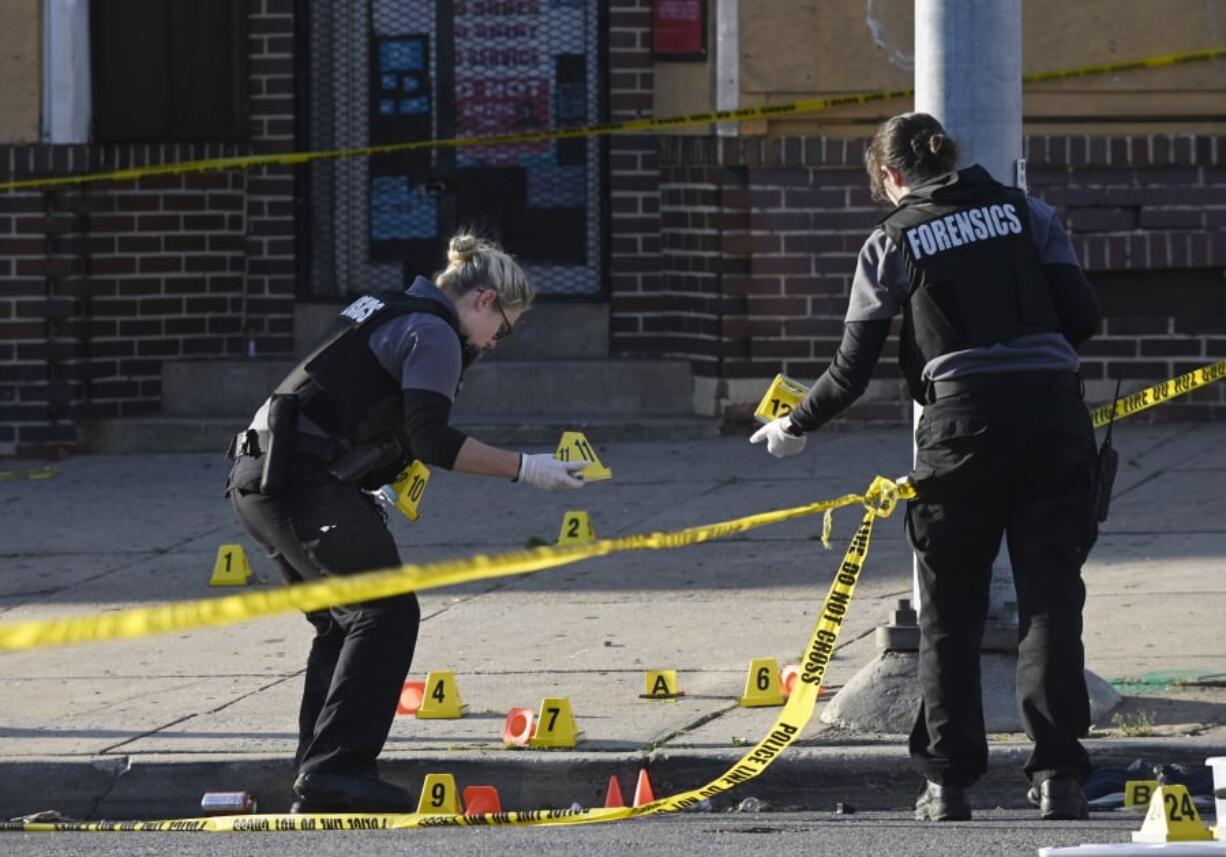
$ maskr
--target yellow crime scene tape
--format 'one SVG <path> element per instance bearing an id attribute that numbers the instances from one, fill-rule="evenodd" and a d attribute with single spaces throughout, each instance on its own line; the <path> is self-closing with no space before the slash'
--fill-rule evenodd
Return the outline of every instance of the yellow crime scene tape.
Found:
<path id="1" fill-rule="evenodd" d="M 870 545 L 874 519 L 891 515 L 898 501 L 915 496 L 910 483 L 877 477 L 866 492 L 669 533 L 643 534 L 576 545 L 558 546 L 325 579 L 269 591 L 134 609 L 120 613 L 58 620 L 0 623 L 0 652 L 105 640 L 137 638 L 153 634 L 226 625 L 295 610 L 308 611 L 473 581 L 534 572 L 627 550 L 679 548 L 824 511 L 826 532 L 833 509 L 862 503 L 867 509 L 827 594 L 806 650 L 799 683 L 768 733 L 721 776 L 700 787 L 637 807 L 514 811 L 487 815 L 373 814 L 253 815 L 148 821 L 50 822 L 0 822 L 0 831 L 52 832 L 57 831 L 301 831 L 396 829 L 453 826 L 564 825 L 603 822 L 684 810 L 758 776 L 798 738 L 814 712 L 819 690 Z M 387 154 L 424 149 L 498 145 L 665 129 L 718 122 L 781 117 L 913 95 L 913 88 L 871 91 L 760 107 L 631 120 L 534 132 L 434 140 L 330 150 L 200 160 L 84 174 L 0 183 L 0 191 L 26 190 L 215 170 L 297 165 L 316 161 Z M 1226 377 L 1225 359 L 1093 410 L 1094 427 L 1131 415 Z M 1030 83 L 1208 60 L 1226 56 L 1226 46 L 1024 75 L 1022 81 Z M 17 478 L 48 478 L 33 474 Z"/>
<path id="2" fill-rule="evenodd" d="M 270 591 L 136 609 L 124 613 L 55 620 L 0 624 L 0 651 L 140 636 L 229 624 L 296 609 L 305 611 L 471 581 L 540 571 L 585 559 L 629 550 L 678 548 L 818 513 L 826 514 L 826 532 L 832 510 L 861 503 L 867 509 L 823 602 L 805 652 L 799 684 L 765 737 L 720 776 L 702 786 L 637 807 L 531 810 L 482 815 L 360 814 L 249 815 L 143 821 L 58 821 L 0 822 L 0 831 L 162 832 L 183 831 L 218 832 L 400 829 L 451 826 L 568 825 L 615 821 L 653 814 L 679 812 L 756 777 L 797 740 L 813 714 L 826 669 L 835 648 L 842 623 L 869 550 L 874 519 L 891 515 L 899 500 L 915 497 L 915 489 L 906 479 L 894 481 L 877 476 L 866 492 L 667 533 L 642 534 L 578 545 L 560 546 L 373 572 L 346 578 L 331 578 Z M 1108 424 L 1113 410 L 1118 420 L 1226 378 L 1226 359 L 1153 386 L 1093 411 L 1095 427 Z"/>
<path id="3" fill-rule="evenodd" d="M 100 641 L 138 638 L 157 634 L 228 625 L 296 610 L 310 612 L 336 606 L 477 581 L 540 571 L 595 557 L 631 550 L 674 549 L 852 505 L 870 502 L 888 489 L 875 481 L 866 495 L 853 494 L 801 506 L 780 509 L 677 531 L 633 535 L 581 544 L 547 546 L 490 556 L 484 555 L 423 565 L 410 565 L 349 576 L 327 578 L 266 591 L 156 605 L 118 612 L 59 619 L 0 623 L 0 652 Z M 905 498 L 913 497 L 913 490 L 904 480 L 894 487 Z"/>
<path id="4" fill-rule="evenodd" d="M 0 469 L 0 482 L 7 481 L 40 481 L 55 477 L 59 471 L 52 465 L 22 469 Z"/>
<path id="5" fill-rule="evenodd" d="M 109 640 L 138 638 L 155 634 L 222 626 L 297 610 L 308 612 L 336 606 L 476 581 L 540 571 L 599 556 L 633 550 L 679 548 L 864 502 L 884 489 L 875 481 L 866 494 L 848 494 L 841 497 L 675 531 L 633 535 L 587 543 L 548 546 L 490 556 L 483 555 L 422 565 L 411 565 L 342 577 L 331 577 L 272 590 L 157 605 L 127 611 L 59 619 L 0 623 L 0 652 Z M 1226 378 L 1226 358 L 1093 409 L 1091 416 L 1096 429 L 1109 424 L 1113 410 L 1116 420 L 1127 417 Z M 914 489 L 903 480 L 896 483 L 904 498 L 912 497 Z M 765 396 L 780 388 L 780 375 Z"/>
<path id="6" fill-rule="evenodd" d="M 0 831 L 49 832 L 225 832 L 358 830 L 477 826 L 571 825 L 613 821 L 684 810 L 760 775 L 799 737 L 813 714 L 824 675 L 833 654 L 846 611 L 868 554 L 875 518 L 891 516 L 899 500 L 915 497 L 911 484 L 877 476 L 863 495 L 853 495 L 675 532 L 626 537 L 573 548 L 551 548 L 419 567 L 409 566 L 397 571 L 368 573 L 347 579 L 362 590 L 361 599 L 388 594 L 388 578 L 404 578 L 397 586 L 419 577 L 410 588 L 422 589 L 454 582 L 520 573 L 568 563 L 586 557 L 639 548 L 676 548 L 770 524 L 855 504 L 864 504 L 865 514 L 835 575 L 802 658 L 799 682 L 767 734 L 719 777 L 702 786 L 636 807 L 532 810 L 479 815 L 391 814 L 273 814 L 120 822 L 108 821 L 0 822 Z M 103 617 L 84 617 L 59 623 L 24 623 L 5 627 L 0 634 L 0 649 L 72 641 L 65 625 L 92 626 L 96 633 L 134 630 L 145 623 L 133 621 L 112 628 Z M 234 609 L 221 613 L 193 610 L 188 613 L 205 622 L 177 627 L 197 627 L 234 620 L 245 602 L 262 611 L 268 605 L 256 593 L 209 602 L 195 602 L 188 607 L 221 602 L 232 602 Z M 128 613 L 130 619 L 141 613 L 151 620 L 167 608 L 150 608 Z M 286 593 L 326 587 L 303 584 L 276 591 Z M 47 636 L 38 634 L 35 625 L 59 626 Z M 354 592 L 337 593 L 349 601 Z"/>
<path id="7" fill-rule="evenodd" d="M 1094 409 L 1091 413 L 1094 428 L 1101 428 L 1111 423 L 1113 412 L 1115 420 L 1125 418 L 1226 378 L 1226 359 L 1207 365 L 1175 378 L 1167 380 Z"/>
<path id="8" fill-rule="evenodd" d="M 756 107 L 698 112 L 668 117 L 644 118 L 519 133 L 410 141 L 401 143 L 312 151 L 205 159 L 73 175 L 0 182 L 0 191 L 44 189 L 107 181 L 135 180 L 147 177 L 217 170 L 246 169 L 269 166 L 293 166 L 318 161 L 391 154 L 424 149 L 506 145 L 551 140 L 662 130 L 718 122 L 778 118 L 914 95 L 914 88 L 876 90 Z M 1023 74 L 1022 83 L 1034 83 L 1176 65 L 1226 57 L 1226 45 L 1211 48 L 1162 54 L 1144 58 Z"/>
<path id="9" fill-rule="evenodd" d="M 1125 418 L 1226 378 L 1226 359 L 1199 368 L 1178 377 L 1164 381 L 1093 409 L 1091 415 L 1094 428 L 1103 428 L 1111 422 L 1113 412 L 1116 420 Z M 800 405 L 809 390 L 804 385 L 780 373 L 774 379 L 753 414 L 757 421 L 764 423 L 786 415 Z"/>

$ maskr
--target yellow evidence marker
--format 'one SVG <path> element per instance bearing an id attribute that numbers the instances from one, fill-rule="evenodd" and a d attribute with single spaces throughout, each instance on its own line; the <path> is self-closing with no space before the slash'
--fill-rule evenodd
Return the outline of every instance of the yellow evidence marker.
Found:
<path id="1" fill-rule="evenodd" d="M 436 815 L 461 815 L 463 811 L 456 782 L 452 773 L 427 773 L 424 780 L 417 809 L 417 814 Z"/>
<path id="2" fill-rule="evenodd" d="M 399 474 L 395 482 L 389 486 L 385 485 L 380 489 L 385 499 L 413 522 L 418 520 L 420 504 L 430 476 L 429 468 L 415 459 L 408 468 Z"/>
<path id="3" fill-rule="evenodd" d="M 580 544 L 595 541 L 595 534 L 588 512 L 580 510 L 565 511 L 557 544 Z"/>
<path id="4" fill-rule="evenodd" d="M 45 466 L 25 469 L 6 469 L 0 470 L 0 481 L 22 480 L 39 481 L 53 478 L 59 472 L 55 466 Z"/>
<path id="5" fill-rule="evenodd" d="M 1124 799 L 1124 809 L 1135 809 L 1146 810 L 1150 803 L 1152 796 L 1158 785 L 1157 780 L 1130 780 L 1125 782 Z"/>
<path id="6" fill-rule="evenodd" d="M 798 406 L 808 393 L 808 388 L 782 374 L 778 373 L 752 415 L 756 420 L 764 424 L 788 414 Z"/>
<path id="7" fill-rule="evenodd" d="M 572 748 L 576 746 L 579 732 L 569 700 L 564 697 L 547 697 L 542 700 L 537 725 L 537 732 L 528 740 L 528 746 L 535 748 Z"/>
<path id="8" fill-rule="evenodd" d="M 246 585 L 250 580 L 252 573 L 242 545 L 236 544 L 226 544 L 219 547 L 212 575 L 209 581 L 209 586 L 237 586 Z"/>
<path id="9" fill-rule="evenodd" d="M 461 719 L 465 705 L 459 693 L 454 674 L 450 671 L 430 671 L 427 675 L 424 695 L 415 716 L 419 719 Z"/>
<path id="10" fill-rule="evenodd" d="M 760 658 L 751 660 L 743 696 L 738 700 L 738 705 L 744 707 L 759 707 L 783 705 L 785 701 L 780 681 L 780 669 L 775 658 Z"/>
<path id="11" fill-rule="evenodd" d="M 612 471 L 604 466 L 600 461 L 595 451 L 582 432 L 574 432 L 566 431 L 563 435 L 553 456 L 563 461 L 587 461 L 591 463 L 580 473 L 584 480 L 589 481 L 612 478 Z"/>
<path id="12" fill-rule="evenodd" d="M 1213 836 L 1209 829 L 1202 823 L 1194 803 L 1185 785 L 1161 785 L 1154 792 L 1145 818 L 1140 831 L 1133 832 L 1131 836 L 1134 843 L 1158 843 L 1204 841 L 1212 840 Z"/>
<path id="13" fill-rule="evenodd" d="M 640 695 L 640 699 L 674 701 L 685 694 L 678 690 L 677 683 L 676 670 L 649 670 L 644 673 L 644 693 Z"/>

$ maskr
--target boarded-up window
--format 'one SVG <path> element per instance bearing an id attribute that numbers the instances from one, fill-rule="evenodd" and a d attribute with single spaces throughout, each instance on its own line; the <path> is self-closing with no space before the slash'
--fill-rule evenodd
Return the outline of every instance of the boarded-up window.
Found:
<path id="1" fill-rule="evenodd" d="M 99 141 L 236 139 L 247 135 L 245 54 L 246 41 L 244 0 L 105 0 L 91 4 L 92 50 L 94 90 L 94 138 Z"/>

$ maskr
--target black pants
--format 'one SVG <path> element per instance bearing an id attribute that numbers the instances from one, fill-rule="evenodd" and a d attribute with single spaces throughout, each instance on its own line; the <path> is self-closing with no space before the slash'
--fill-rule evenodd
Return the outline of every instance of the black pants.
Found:
<path id="1" fill-rule="evenodd" d="M 306 615 L 316 631 L 308 658 L 299 718 L 299 740 L 296 762 L 300 771 L 372 775 L 391 726 L 401 688 L 410 667 L 421 615 L 415 594 L 336 607 Z M 376 501 L 352 485 L 343 484 L 323 472 L 322 462 L 299 458 L 291 463 L 291 475 L 283 492 L 276 499 L 258 493 L 262 459 L 244 456 L 235 462 L 227 492 L 242 523 L 277 565 L 286 584 L 401 565 L 397 549 Z"/>
<path id="2" fill-rule="evenodd" d="M 991 570 L 1003 534 L 1006 538 L 1016 587 L 1020 625 L 1016 687 L 1022 722 L 1035 747 L 1023 770 L 1035 784 L 1052 775 L 1069 775 L 1084 781 L 1090 770 L 1088 756 L 1079 742 L 1090 724 L 1081 635 L 1085 591 L 1080 569 L 1097 535 L 1092 500 L 1096 452 L 1091 422 L 1079 392 L 1010 384 L 1002 374 L 1002 387 L 943 398 L 926 407 L 916 431 L 917 452 L 914 476 L 921 496 L 909 503 L 905 526 L 918 560 L 921 638 L 919 661 L 922 702 L 908 746 L 917 771 L 936 783 L 968 787 L 986 771 L 988 754 L 981 698 L 980 647 L 988 607 Z"/>

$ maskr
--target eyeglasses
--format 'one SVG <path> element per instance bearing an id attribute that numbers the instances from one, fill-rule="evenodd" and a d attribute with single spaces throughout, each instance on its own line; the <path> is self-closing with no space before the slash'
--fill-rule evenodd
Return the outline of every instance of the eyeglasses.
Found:
<path id="1" fill-rule="evenodd" d="M 495 341 L 501 340 L 511 335 L 514 330 L 514 326 L 505 312 L 501 303 L 500 296 L 495 292 L 495 298 L 494 303 L 503 319 L 503 323 L 493 337 Z"/>

